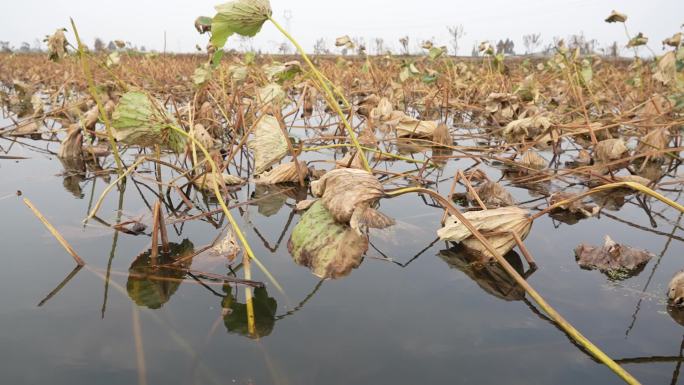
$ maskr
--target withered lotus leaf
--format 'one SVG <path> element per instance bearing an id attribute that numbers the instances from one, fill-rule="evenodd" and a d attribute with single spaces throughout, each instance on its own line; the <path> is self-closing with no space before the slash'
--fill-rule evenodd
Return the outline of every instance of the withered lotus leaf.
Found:
<path id="1" fill-rule="evenodd" d="M 370 227 L 387 227 L 387 223 L 393 221 L 387 217 L 382 218 L 374 213 L 362 214 L 366 210 L 374 210 L 370 207 L 379 199 L 385 195 L 384 189 L 376 177 L 364 170 L 343 168 L 330 171 L 323 175 L 319 180 L 312 183 L 312 193 L 317 196 L 336 221 L 340 223 L 349 224 L 355 214 L 357 219 L 352 225 L 358 231 L 362 230 L 356 226 L 363 223 Z M 377 222 L 370 220 L 374 218 L 378 219 Z M 362 217 L 365 220 L 357 220 Z"/>
<path id="2" fill-rule="evenodd" d="M 612 240 L 609 236 L 605 236 L 604 242 L 604 246 L 597 246 L 581 244 L 575 248 L 575 256 L 578 263 L 582 268 L 591 270 L 597 269 L 609 276 L 612 279 L 623 279 L 638 273 L 653 256 L 650 252 L 643 250 L 636 249 L 626 245 L 618 244 Z"/>
<path id="3" fill-rule="evenodd" d="M 500 255 L 504 255 L 516 245 L 515 239 L 511 232 L 515 232 L 523 241 L 529 233 L 532 223 L 529 219 L 529 211 L 512 206 L 486 210 L 465 212 L 463 216 L 479 231 L 484 235 Z M 479 253 L 489 258 L 493 258 L 492 254 L 476 239 L 467 227 L 454 216 L 450 216 L 443 227 L 436 232 L 440 239 L 462 244 L 467 249 L 472 252 Z"/>
<path id="4" fill-rule="evenodd" d="M 364 235 L 360 235 L 348 225 L 337 221 L 320 200 L 314 203 L 302 216 L 299 222 L 295 227 L 288 242 L 288 249 L 297 264 L 308 267 L 314 275 L 323 278 L 339 278 L 348 275 L 352 270 L 360 265 L 363 254 L 368 250 L 368 238 Z"/>
<path id="5" fill-rule="evenodd" d="M 255 135 L 253 139 L 248 142 L 248 147 L 254 152 L 255 160 L 255 175 L 261 174 L 274 164 L 280 161 L 288 152 L 287 138 L 283 134 L 278 119 L 271 115 L 263 115 L 259 120 L 255 128 Z"/>
<path id="6" fill-rule="evenodd" d="M 254 182 L 257 184 L 274 184 L 292 182 L 296 182 L 299 180 L 298 167 L 293 161 L 288 163 L 281 164 L 268 171 L 263 173 Z M 305 162 L 299 161 L 299 170 L 305 179 L 308 175 L 308 170 Z"/>

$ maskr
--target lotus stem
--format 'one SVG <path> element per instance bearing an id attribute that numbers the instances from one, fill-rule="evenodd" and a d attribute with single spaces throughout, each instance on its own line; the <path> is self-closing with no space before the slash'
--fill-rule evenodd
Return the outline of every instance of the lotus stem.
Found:
<path id="1" fill-rule="evenodd" d="M 269 15 L 269 19 L 274 25 L 295 47 L 311 70 L 320 86 L 324 91 L 326 93 L 329 106 L 335 111 L 344 125 L 352 142 L 356 148 L 366 171 L 371 172 L 371 168 L 358 140 L 350 124 L 336 101 L 335 95 L 331 90 L 323 76 L 311 61 L 308 56 L 298 42 Z M 342 95 L 341 95 L 340 95 L 346 105 L 350 105 Z"/>
<path id="2" fill-rule="evenodd" d="M 640 384 L 640 382 L 583 335 L 558 313 L 508 262 L 496 249 L 481 232 L 478 231 L 462 213 L 445 198 L 433 191 L 428 189 L 416 187 L 410 187 L 387 192 L 388 197 L 394 197 L 409 193 L 421 193 L 429 195 L 433 198 L 451 214 L 455 216 L 472 233 L 475 238 L 479 240 L 488 252 L 492 254 L 497 261 L 506 271 L 534 300 L 553 321 L 557 323 L 563 330 L 579 344 L 589 351 L 593 356 L 609 368 L 628 384 Z"/>

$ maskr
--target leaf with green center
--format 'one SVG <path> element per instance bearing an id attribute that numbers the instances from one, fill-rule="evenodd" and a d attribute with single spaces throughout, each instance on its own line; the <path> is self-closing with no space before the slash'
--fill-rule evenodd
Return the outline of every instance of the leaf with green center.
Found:
<path id="1" fill-rule="evenodd" d="M 175 119 L 165 111 L 160 103 L 142 92 L 132 91 L 124 94 L 121 98 L 112 115 L 112 124 L 115 139 L 125 144 L 149 147 L 160 144 L 176 152 L 181 152 L 185 145 L 185 137 L 170 128 L 176 124 Z"/>
<path id="2" fill-rule="evenodd" d="M 363 255 L 368 250 L 368 240 L 366 236 L 360 235 L 348 225 L 337 222 L 321 201 L 316 201 L 301 218 L 299 222 L 295 227 L 288 242 L 288 249 L 297 264 L 308 267 L 314 275 L 323 278 L 338 278 L 346 276 L 355 268 L 359 266 Z"/>
<path id="3" fill-rule="evenodd" d="M 260 31 L 264 22 L 271 16 L 272 12 L 269 0 L 236 0 L 215 7 L 217 13 L 214 17 L 211 24 L 211 33 L 212 31 L 211 43 L 218 49 L 222 49 L 227 40 L 232 34 L 236 33 L 243 36 L 253 37 Z"/>
<path id="4" fill-rule="evenodd" d="M 288 152 L 287 138 L 283 134 L 280 127 L 280 122 L 274 116 L 268 115 L 264 115 L 258 121 L 255 128 L 255 138 L 249 141 L 248 145 L 249 149 L 253 151 L 255 156 L 255 169 L 254 174 L 257 175 L 261 174 L 274 164 L 280 161 Z"/>

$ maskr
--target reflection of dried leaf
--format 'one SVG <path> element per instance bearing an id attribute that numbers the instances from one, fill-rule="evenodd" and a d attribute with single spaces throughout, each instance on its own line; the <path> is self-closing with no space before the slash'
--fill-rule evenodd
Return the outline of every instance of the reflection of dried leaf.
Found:
<path id="1" fill-rule="evenodd" d="M 177 290 L 185 274 L 182 270 L 167 268 L 157 268 L 152 266 L 150 256 L 151 252 L 147 251 L 136 258 L 129 269 L 129 275 L 126 286 L 129 297 L 138 305 L 147 307 L 151 309 L 159 309 L 166 303 Z M 181 258 L 193 254 L 194 246 L 189 240 L 185 239 L 181 244 L 170 243 L 170 253 L 166 254 L 160 254 L 158 264 L 167 264 Z"/>
<path id="2" fill-rule="evenodd" d="M 498 298 L 508 301 L 513 301 L 522 300 L 525 296 L 525 291 L 499 264 L 494 262 L 490 263 L 480 261 L 480 256 L 471 254 L 462 248 L 457 247 L 440 251 L 439 256 L 451 267 L 460 270 L 473 280 L 486 292 Z M 516 252 L 511 250 L 504 257 L 522 276 L 524 272 L 522 260 Z"/>
<path id="3" fill-rule="evenodd" d="M 527 236 L 531 228 L 531 222 L 528 217 L 529 211 L 514 206 L 488 210 L 467 212 L 462 215 L 469 220 L 475 228 L 481 231 L 501 256 L 505 254 L 515 246 L 515 239 L 509 232 L 516 232 L 522 240 Z M 440 239 L 460 243 L 469 250 L 491 258 L 493 257 L 462 223 L 455 216 L 450 216 L 443 227 L 436 232 Z M 499 233 L 495 235 L 487 235 L 487 233 Z"/>
<path id="4" fill-rule="evenodd" d="M 254 321 L 254 333 L 251 333 L 248 323 L 248 314 L 247 305 L 239 302 L 232 292 L 232 288 L 228 285 L 224 285 L 223 290 L 226 295 L 221 302 L 224 313 L 223 319 L 225 328 L 228 332 L 251 338 L 265 337 L 271 334 L 275 325 L 276 318 L 277 304 L 276 300 L 268 295 L 266 288 L 262 287 L 254 289 L 254 295 L 252 298 L 252 306 Z"/>
<path id="5" fill-rule="evenodd" d="M 235 239 L 232 229 L 228 229 L 227 234 L 215 245 L 209 250 L 214 253 L 225 257 L 231 262 L 234 260 L 241 250 Z"/>
<path id="6" fill-rule="evenodd" d="M 283 134 L 278 119 L 270 115 L 264 115 L 259 120 L 255 128 L 255 138 L 249 141 L 248 146 L 254 153 L 255 157 L 255 175 L 259 175 L 271 166 L 281 160 L 288 152 L 287 138 Z"/>
<path id="7" fill-rule="evenodd" d="M 364 236 L 359 234 L 346 224 L 342 224 L 336 221 L 321 201 L 316 201 L 302 217 L 293 230 L 288 244 L 288 248 L 296 263 L 310 268 L 314 275 L 323 278 L 339 278 L 348 275 L 352 270 L 360 265 L 362 258 L 368 247 L 368 239 Z"/>
<path id="8" fill-rule="evenodd" d="M 274 167 L 273 169 L 262 174 L 254 182 L 258 184 L 272 184 L 292 182 L 299 182 L 299 177 L 297 165 L 293 162 L 288 162 Z M 299 172 L 303 173 L 303 178 L 308 177 L 308 169 L 305 162 L 299 161 Z"/>
<path id="9" fill-rule="evenodd" d="M 500 207 L 511 206 L 515 204 L 514 198 L 512 196 L 502 185 L 496 182 L 487 181 L 474 188 L 477 194 L 488 209 Z M 469 192 L 467 196 L 470 201 L 476 201 L 475 197 Z"/>
<path id="10" fill-rule="evenodd" d="M 650 252 L 615 243 L 609 236 L 606 236 L 604 244 L 602 247 L 580 244 L 575 250 L 576 259 L 580 267 L 587 269 L 598 269 L 612 279 L 620 280 L 630 277 L 639 273 L 643 267 L 653 256 Z"/>
<path id="11" fill-rule="evenodd" d="M 385 194 L 382 186 L 374 176 L 364 170 L 354 169 L 336 169 L 326 173 L 321 179 L 312 183 L 312 193 L 316 196 L 321 197 L 321 202 L 330 212 L 333 217 L 340 223 L 349 223 L 355 211 L 358 210 L 362 211 L 367 209 Z"/>

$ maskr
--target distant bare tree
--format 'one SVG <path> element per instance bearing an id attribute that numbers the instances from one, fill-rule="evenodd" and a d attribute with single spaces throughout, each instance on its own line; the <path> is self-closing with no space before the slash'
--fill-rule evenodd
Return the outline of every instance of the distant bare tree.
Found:
<path id="1" fill-rule="evenodd" d="M 497 54 L 501 53 L 509 55 L 515 55 L 514 48 L 514 42 L 508 38 L 504 41 L 500 39 L 496 45 L 496 52 Z"/>
<path id="2" fill-rule="evenodd" d="M 24 53 L 32 51 L 29 43 L 27 42 L 22 42 L 20 46 L 19 51 Z"/>
<path id="3" fill-rule="evenodd" d="M 619 56 L 620 48 L 616 40 L 608 47 L 607 54 L 610 55 L 612 57 L 617 57 Z"/>
<path id="4" fill-rule="evenodd" d="M 375 51 L 376 55 L 380 55 L 384 54 L 384 39 L 380 38 L 375 38 L 374 41 L 375 47 Z"/>
<path id="5" fill-rule="evenodd" d="M 573 35 L 568 39 L 568 45 L 569 49 L 574 50 L 579 48 L 580 54 L 585 55 L 589 55 L 595 53 L 598 42 L 596 39 L 589 40 L 585 37 L 583 31 L 582 33 Z"/>
<path id="6" fill-rule="evenodd" d="M 358 55 L 364 55 L 366 51 L 366 47 L 365 40 L 363 37 L 353 37 L 352 40 L 355 48 Z"/>
<path id="7" fill-rule="evenodd" d="M 94 48 L 95 52 L 101 52 L 105 50 L 105 44 L 100 38 L 96 38 L 94 42 Z"/>
<path id="8" fill-rule="evenodd" d="M 447 27 L 448 30 L 451 37 L 451 43 L 453 51 L 454 56 L 458 56 L 459 41 L 465 34 L 463 25 L 459 25 L 455 26 L 451 26 Z"/>
<path id="9" fill-rule="evenodd" d="M 534 53 L 541 44 L 542 40 L 541 39 L 541 33 L 534 33 L 532 34 L 528 34 L 523 36 L 523 43 L 525 47 L 525 53 L 530 54 Z"/>
<path id="10" fill-rule="evenodd" d="M 10 42 L 8 41 L 0 41 L 0 52 L 7 53 L 11 53 L 12 51 L 12 49 L 10 47 Z"/>
<path id="11" fill-rule="evenodd" d="M 314 54 L 318 55 L 329 54 L 330 52 L 326 45 L 325 39 L 321 38 L 320 38 L 315 42 L 314 47 Z"/>
<path id="12" fill-rule="evenodd" d="M 402 46 L 404 56 L 405 55 L 409 55 L 409 45 L 410 39 L 409 41 L 409 36 L 405 36 L 401 38 L 400 37 L 399 41 Z"/>
<path id="13" fill-rule="evenodd" d="M 471 56 L 474 57 L 478 57 L 479 55 L 479 46 L 477 42 L 474 42 L 473 45 L 471 52 Z"/>
<path id="14" fill-rule="evenodd" d="M 112 41 L 110 41 L 107 46 L 107 50 L 109 51 L 113 51 L 117 50 L 117 45 Z"/>

